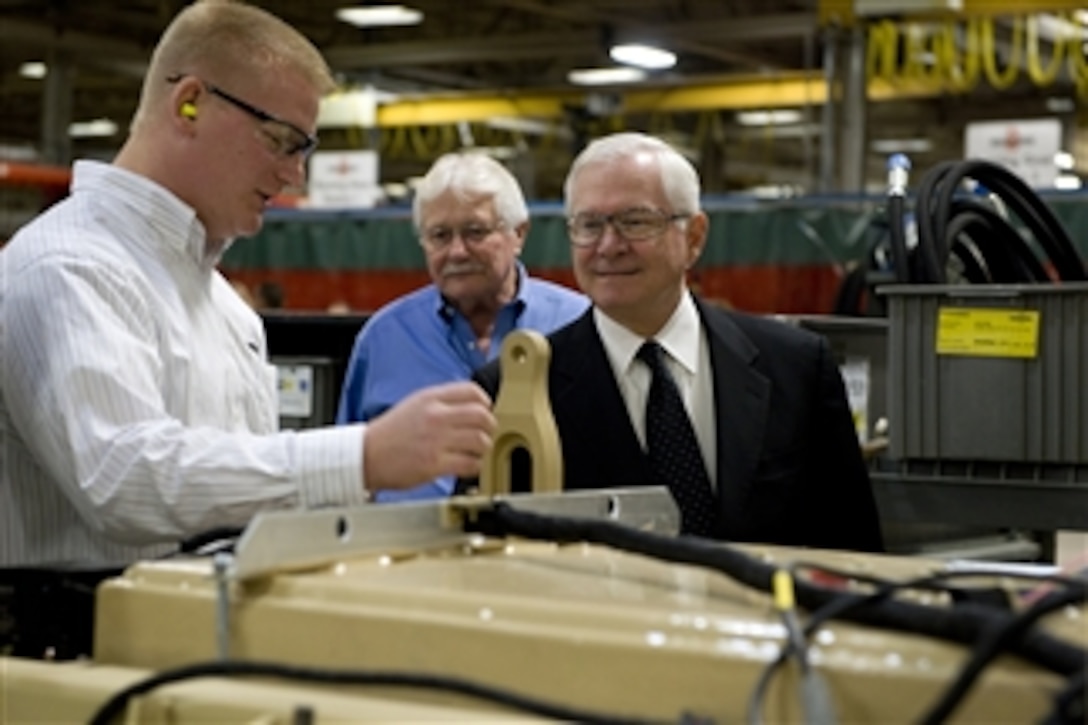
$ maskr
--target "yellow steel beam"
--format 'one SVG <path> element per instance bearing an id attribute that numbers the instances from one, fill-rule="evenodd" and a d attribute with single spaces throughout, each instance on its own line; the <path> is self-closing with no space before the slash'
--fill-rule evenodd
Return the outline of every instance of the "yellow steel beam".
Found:
<path id="1" fill-rule="evenodd" d="M 749 77 L 663 88 L 630 91 L 623 94 L 619 113 L 669 113 L 724 109 L 763 109 L 821 104 L 827 100 L 826 82 L 820 73 L 797 72 L 773 77 Z M 562 119 L 568 107 L 585 105 L 586 92 L 558 91 L 554 93 L 503 93 L 495 95 L 465 94 L 454 97 L 436 97 L 398 101 L 381 105 L 377 114 L 377 124 L 381 127 L 436 125 L 464 122 L 484 121 L 497 117 L 515 117 L 541 119 Z M 867 100 L 878 101 L 935 96 L 956 91 L 934 83 L 914 82 L 891 83 L 874 78 L 869 84 Z"/>
<path id="2" fill-rule="evenodd" d="M 946 10 L 940 13 L 941 17 L 995 16 L 1002 15 L 1023 15 L 1048 12 L 1069 12 L 1086 8 L 1085 0 L 960 0 L 962 8 L 956 11 Z M 835 24 L 849 26 L 859 21 L 855 11 L 856 0 L 820 0 L 819 9 L 819 20 L 821 25 Z M 934 13 L 916 12 L 904 12 L 901 8 L 917 7 L 920 3 L 916 1 L 910 2 L 906 1 L 886 0 L 889 15 L 905 17 L 930 17 Z M 938 0 L 933 0 L 933 5 L 939 5 Z"/>

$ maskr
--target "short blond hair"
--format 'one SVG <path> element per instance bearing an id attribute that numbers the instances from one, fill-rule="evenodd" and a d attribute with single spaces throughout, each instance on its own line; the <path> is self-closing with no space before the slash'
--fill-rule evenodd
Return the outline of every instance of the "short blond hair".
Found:
<path id="1" fill-rule="evenodd" d="M 178 13 L 162 35 L 152 55 L 142 89 L 140 102 L 133 125 L 138 126 L 142 117 L 168 92 L 167 79 L 182 74 L 225 73 L 239 68 L 274 74 L 288 70 L 299 74 L 322 95 L 336 88 L 329 67 L 317 48 L 298 31 L 279 18 L 264 10 L 237 0 L 199 0 Z"/>

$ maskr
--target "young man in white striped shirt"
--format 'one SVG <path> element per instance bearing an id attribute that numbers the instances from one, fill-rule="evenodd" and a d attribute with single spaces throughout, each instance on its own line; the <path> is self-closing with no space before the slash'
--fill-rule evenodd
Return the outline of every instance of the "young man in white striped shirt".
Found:
<path id="1" fill-rule="evenodd" d="M 317 49 L 298 33 L 263 10 L 239 3 L 205 0 L 184 8 L 167 29 L 152 57 L 129 137 L 113 164 L 77 162 L 70 196 L 20 231 L 0 255 L 0 567 L 71 563 L 110 565 L 170 552 L 179 540 L 216 527 L 242 525 L 258 510 L 363 503 L 371 492 L 408 487 L 443 474 L 474 475 L 495 427 L 488 397 L 472 383 L 455 383 L 421 391 L 368 425 L 279 433 L 274 370 L 267 362 L 263 324 L 214 268 L 231 239 L 258 231 L 266 203 L 285 188 L 302 185 L 320 98 L 334 83 Z"/>

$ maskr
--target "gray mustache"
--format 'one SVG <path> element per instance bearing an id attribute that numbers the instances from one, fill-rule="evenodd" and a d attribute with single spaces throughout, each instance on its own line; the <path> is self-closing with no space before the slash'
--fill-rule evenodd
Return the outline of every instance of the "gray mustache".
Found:
<path id="1" fill-rule="evenodd" d="M 441 273 L 442 276 L 447 276 L 476 273 L 480 272 L 484 269 L 481 264 L 470 262 L 452 262 L 442 266 Z"/>

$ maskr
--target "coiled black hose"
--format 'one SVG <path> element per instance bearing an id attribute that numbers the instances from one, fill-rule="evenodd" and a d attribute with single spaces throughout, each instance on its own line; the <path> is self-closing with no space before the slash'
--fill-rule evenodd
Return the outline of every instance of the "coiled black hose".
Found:
<path id="1" fill-rule="evenodd" d="M 973 282 L 1014 283 L 1050 282 L 1050 276 L 1027 240 L 1009 221 L 983 203 L 956 196 L 964 179 L 973 179 L 990 191 L 1026 228 L 1050 261 L 1059 281 L 1088 281 L 1088 266 L 1051 210 L 1020 178 L 1002 166 L 981 159 L 959 162 L 944 162 L 931 169 L 923 178 L 916 195 L 915 212 L 918 229 L 918 247 L 907 262 L 907 273 L 897 270 L 898 282 L 945 283 L 948 258 L 954 254 L 964 263 L 966 279 Z M 892 233 L 893 257 L 898 263 L 908 257 L 903 238 L 904 205 L 900 195 L 889 198 Z"/>

